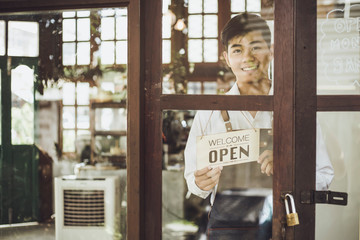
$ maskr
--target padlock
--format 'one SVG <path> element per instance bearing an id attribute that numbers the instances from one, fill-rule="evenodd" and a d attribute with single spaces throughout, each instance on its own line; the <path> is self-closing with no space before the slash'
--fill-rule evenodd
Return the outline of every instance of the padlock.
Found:
<path id="1" fill-rule="evenodd" d="M 285 200 L 286 218 L 287 224 L 288 226 L 292 226 L 299 225 L 299 221 L 298 214 L 296 212 L 294 200 L 292 195 L 290 194 L 286 194 L 285 196 Z M 292 213 L 290 213 L 288 201 L 288 197 L 290 200 L 292 209 Z"/>

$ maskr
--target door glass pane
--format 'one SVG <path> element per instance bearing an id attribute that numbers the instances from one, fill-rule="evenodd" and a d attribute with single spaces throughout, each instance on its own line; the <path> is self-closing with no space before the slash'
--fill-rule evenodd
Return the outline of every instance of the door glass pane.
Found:
<path id="1" fill-rule="evenodd" d="M 11 136 L 12 140 L 12 144 L 34 144 L 34 70 L 25 65 L 21 65 L 11 70 L 11 81 L 12 99 L 11 114 L 12 118 L 11 120 L 12 132 Z"/>
<path id="2" fill-rule="evenodd" d="M 194 172 L 198 169 L 197 164 L 198 142 L 197 138 L 203 131 L 205 137 L 226 132 L 225 125 L 219 111 L 185 111 L 169 110 L 163 112 L 162 128 L 163 135 L 162 182 L 163 186 L 162 193 L 162 215 L 163 239 L 206 239 L 206 229 L 210 207 L 211 195 L 210 191 L 203 191 L 196 182 Z M 239 224 L 235 227 L 254 226 L 258 229 L 262 229 L 262 233 L 250 230 L 241 233 L 236 232 L 239 237 L 243 234 L 247 234 L 247 239 L 257 239 L 257 234 L 261 235 L 261 239 L 270 239 L 271 235 L 272 207 L 272 164 L 264 165 L 265 173 L 261 173 L 261 165 L 256 161 L 234 165 L 224 166 L 221 172 L 217 193 L 213 209 L 217 209 L 228 201 L 233 202 L 225 207 L 229 210 L 236 202 L 235 198 L 243 202 L 238 207 L 234 216 L 238 216 L 243 225 Z M 259 145 L 255 148 L 262 159 L 266 156 L 272 159 L 272 112 L 257 112 L 255 120 L 248 111 L 229 111 L 233 129 L 242 129 L 250 132 L 254 131 L 251 125 L 258 129 L 259 137 L 255 142 Z M 211 143 L 212 140 L 206 140 L 210 150 L 201 149 L 210 153 L 204 162 L 218 164 L 227 158 L 252 159 L 252 150 L 247 151 L 252 145 L 239 140 L 241 132 L 231 132 L 238 137 L 222 137 Z M 234 232 L 223 230 L 221 234 L 225 238 Z M 246 207 L 244 203 L 250 203 Z M 253 158 L 257 160 L 258 156 Z"/>
<path id="3" fill-rule="evenodd" d="M 273 16 L 271 6 L 265 6 L 261 10 L 261 0 L 251 1 L 247 0 L 230 2 L 231 6 L 228 13 L 223 12 L 221 16 L 232 16 L 243 14 L 245 26 L 258 30 L 258 23 L 261 22 L 261 31 L 249 31 L 253 34 L 241 33 L 232 35 L 231 31 L 225 31 L 224 36 L 226 42 L 224 47 L 221 40 L 221 32 L 224 24 L 219 15 L 219 1 L 207 0 L 193 0 L 183 4 L 175 4 L 167 5 L 167 11 L 163 13 L 162 38 L 163 73 L 162 94 L 225 94 L 237 80 L 246 82 L 248 77 L 263 81 L 259 85 L 255 84 L 251 86 L 253 89 L 255 85 L 259 87 L 248 92 L 244 91 L 240 94 L 265 95 L 273 95 L 273 50 L 272 46 L 273 38 Z M 257 37 L 256 43 L 261 42 L 260 46 L 249 48 L 250 55 L 245 54 L 242 48 L 242 56 L 236 56 L 230 52 L 228 46 L 231 40 L 242 39 L 238 36 L 247 35 L 247 37 Z M 207 91 L 206 85 L 209 81 L 217 85 L 216 91 Z M 234 62 L 244 56 L 249 58 L 241 65 Z M 200 83 L 199 91 L 193 91 Z M 250 14 L 253 18 L 246 17 L 245 13 Z M 244 26 L 238 26 L 237 29 L 243 29 Z M 163 4 L 169 4 L 165 0 Z M 246 46 L 243 42 L 241 46 Z M 259 21 L 258 16 L 261 16 Z"/>
<path id="4" fill-rule="evenodd" d="M 0 228 L 0 239 L 26 239 L 30 238 L 43 239 L 90 239 L 126 239 L 127 193 L 126 178 L 127 119 L 126 103 L 127 93 L 127 23 L 127 8 L 109 8 L 105 9 L 71 9 L 64 11 L 49 11 L 5 14 L 0 16 L 0 55 L 10 54 L 11 58 L 1 60 L 3 78 L 6 64 L 17 67 L 8 71 L 12 92 L 7 94 L 11 101 L 11 135 L 10 141 L 19 151 L 14 151 L 14 164 L 5 169 L 9 174 L 16 173 L 11 180 L 7 181 L 7 192 L 0 191 L 2 198 L 0 209 L 7 209 L 0 214 L 0 223 L 47 222 L 33 227 L 20 227 L 6 231 Z M 78 201 L 88 201 L 87 196 L 99 197 L 102 206 L 98 210 L 92 206 L 85 209 L 75 204 L 71 206 L 71 212 L 64 201 L 74 197 L 74 191 Z M 104 43 L 102 32 L 103 28 L 111 38 Z M 28 188 L 12 184 L 26 181 Z M 22 147 L 27 147 L 26 153 L 27 159 L 17 157 L 25 155 Z M 87 216 L 85 224 L 83 212 L 95 213 Z M 31 68 L 24 66 L 33 62 L 35 67 Z M 29 196 L 33 194 L 29 199 L 17 200 L 24 196 Z M 57 221 L 53 221 L 51 215 L 55 213 Z M 110 108 L 110 113 L 100 110 Z M 107 22 L 101 18 L 112 19 Z M 34 90 L 37 97 L 34 102 Z M 112 28 L 105 27 L 111 23 Z M 32 230 L 39 229 L 38 233 Z M 26 144 L 30 146 L 17 146 Z M 23 204 L 29 202 L 34 204 Z"/>
<path id="5" fill-rule="evenodd" d="M 359 122 L 360 116 L 360 112 L 321 112 L 316 115 L 323 134 L 323 142 L 318 137 L 317 143 L 325 146 L 333 167 L 334 173 L 330 188 L 331 191 L 348 192 L 348 206 L 340 206 L 324 204 L 316 204 L 316 240 L 326 239 L 330 240 L 345 239 L 359 239 L 360 193 L 359 176 L 360 164 L 359 160 L 360 126 Z M 317 156 L 322 153 L 317 152 Z M 317 179 L 318 182 L 323 179 Z M 323 171 L 327 171 L 325 168 Z"/>
<path id="6" fill-rule="evenodd" d="M 360 94 L 360 80 L 359 76 L 360 62 L 360 44 L 359 39 L 360 30 L 359 25 L 360 9 L 360 5 L 353 1 L 318 1 L 317 34 L 317 93 L 324 95 L 332 95 L 336 94 L 347 95 Z"/>
<path id="7" fill-rule="evenodd" d="M 8 55 L 11 56 L 38 57 L 39 53 L 39 24 L 36 22 L 28 22 L 12 21 L 7 22 L 9 26 L 8 30 L 9 34 L 8 39 Z"/>
<path id="8" fill-rule="evenodd" d="M 5 55 L 5 21 L 0 21 L 0 56 Z"/>

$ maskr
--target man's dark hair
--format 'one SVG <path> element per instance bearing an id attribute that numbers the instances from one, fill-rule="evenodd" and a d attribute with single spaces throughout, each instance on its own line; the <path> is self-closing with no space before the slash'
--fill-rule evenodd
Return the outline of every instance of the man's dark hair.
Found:
<path id="1" fill-rule="evenodd" d="M 260 31 L 263 37 L 269 48 L 270 48 L 271 44 L 271 33 L 269 27 L 264 19 L 259 16 L 255 14 L 245 13 L 237 15 L 229 20 L 223 29 L 221 35 L 221 39 L 224 49 L 227 50 L 228 48 L 228 42 L 233 38 L 237 36 L 243 36 L 252 31 Z"/>

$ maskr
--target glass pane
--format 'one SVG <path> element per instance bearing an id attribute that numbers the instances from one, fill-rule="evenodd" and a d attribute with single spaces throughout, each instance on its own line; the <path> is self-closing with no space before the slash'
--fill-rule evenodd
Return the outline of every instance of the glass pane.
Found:
<path id="1" fill-rule="evenodd" d="M 170 110 L 163 111 L 162 127 L 163 138 L 162 179 L 162 239 L 207 239 L 207 228 L 211 197 L 211 190 L 201 190 L 202 186 L 200 178 L 195 180 L 195 171 L 200 170 L 207 172 L 208 168 L 197 168 L 197 138 L 203 131 L 207 137 L 226 132 L 220 111 L 183 111 Z M 233 157 L 239 159 L 240 163 L 233 165 L 223 166 L 212 211 L 222 206 L 232 210 L 225 222 L 235 218 L 243 224 L 235 225 L 240 228 L 254 224 L 258 227 L 259 231 L 245 230 L 241 233 L 234 230 L 236 235 L 247 234 L 246 239 L 259 239 L 255 236 L 263 234 L 261 239 L 271 239 L 272 217 L 272 164 L 262 166 L 266 169 L 262 174 L 261 164 L 256 161 L 259 157 L 263 160 L 265 156 L 272 159 L 272 133 L 271 126 L 272 112 L 257 112 L 254 120 L 249 112 L 229 111 L 230 118 L 234 129 L 243 129 L 242 131 L 230 132 L 220 140 L 217 145 L 207 149 L 203 148 L 202 152 L 214 152 L 213 156 L 218 155 L 217 160 L 209 154 L 206 162 L 220 162 L 220 150 L 224 154 L 223 159 Z M 229 137 L 228 134 L 242 134 L 246 131 L 255 133 L 249 122 L 259 129 L 256 139 L 256 147 L 245 140 L 240 142 L 238 138 Z M 226 239 L 233 232 L 222 229 L 221 238 Z M 219 168 L 215 167 L 212 173 L 214 180 L 218 178 L 217 172 Z M 249 149 L 254 146 L 252 150 L 246 151 L 240 154 L 241 148 Z M 205 128 L 207 121 L 210 121 L 211 128 Z M 251 154 L 253 150 L 257 152 L 256 156 Z M 246 162 L 245 158 L 255 161 Z M 229 139 L 232 139 L 229 147 Z M 245 207 L 245 203 L 250 204 Z"/>
<path id="2" fill-rule="evenodd" d="M 101 19 L 101 39 L 104 40 L 113 40 L 115 36 L 115 22 L 113 17 L 106 17 Z"/>
<path id="3" fill-rule="evenodd" d="M 162 43 L 163 43 L 162 48 L 163 46 L 162 52 L 163 50 L 162 55 L 162 62 L 163 64 L 170 63 L 171 61 L 171 41 L 169 40 L 163 40 Z"/>
<path id="4" fill-rule="evenodd" d="M 201 88 L 201 84 L 202 86 L 201 82 L 188 82 L 187 89 L 187 93 L 190 94 L 200 94 L 202 93 Z"/>
<path id="5" fill-rule="evenodd" d="M 86 65 L 90 64 L 90 42 L 81 42 L 77 44 L 77 64 L 80 65 Z"/>
<path id="6" fill-rule="evenodd" d="M 62 37 L 63 35 L 63 41 L 75 41 L 76 39 L 76 23 L 75 19 L 64 19 L 63 22 L 63 32 Z"/>
<path id="7" fill-rule="evenodd" d="M 163 15 L 162 22 L 162 38 L 171 38 L 171 15 Z"/>
<path id="8" fill-rule="evenodd" d="M 107 136 L 96 136 L 95 141 L 96 148 L 95 151 L 97 162 L 104 163 L 111 163 L 115 166 L 117 166 L 121 168 L 125 168 L 126 166 L 126 150 L 127 152 L 126 136 L 113 136 L 109 135 Z"/>
<path id="9" fill-rule="evenodd" d="M 64 83 L 62 88 L 63 100 L 63 105 L 75 105 L 75 84 L 73 83 Z"/>
<path id="10" fill-rule="evenodd" d="M 360 93 L 360 81 L 359 76 L 360 62 L 359 60 L 360 56 L 359 31 L 358 22 L 360 13 L 358 4 L 346 4 L 345 8 L 343 4 L 333 5 L 331 0 L 327 3 L 318 3 L 317 32 L 317 93 L 325 95 L 330 94 L 356 95 Z"/>
<path id="11" fill-rule="evenodd" d="M 128 56 L 127 49 L 127 42 L 125 41 L 120 41 L 116 42 L 116 63 L 119 64 L 127 64 L 127 54 Z"/>
<path id="12" fill-rule="evenodd" d="M 34 144 L 34 70 L 30 69 L 29 66 L 21 65 L 11 70 L 11 85 L 12 95 L 11 118 L 11 140 L 12 144 Z"/>
<path id="13" fill-rule="evenodd" d="M 204 37 L 208 38 L 213 37 L 217 37 L 218 35 L 217 27 L 218 25 L 217 19 L 218 20 L 216 15 L 205 15 L 204 18 Z"/>
<path id="14" fill-rule="evenodd" d="M 127 127 L 127 113 L 126 109 L 122 108 L 100 108 L 95 110 L 95 130 L 98 131 L 126 131 Z"/>
<path id="15" fill-rule="evenodd" d="M 188 54 L 189 62 L 202 62 L 202 50 L 203 52 L 202 43 L 204 41 L 200 40 L 189 40 L 188 43 Z"/>
<path id="16" fill-rule="evenodd" d="M 2 107 L 1 94 L 2 78 L 2 69 L 0 69 L 0 146 L 2 143 Z"/>
<path id="17" fill-rule="evenodd" d="M 39 55 L 39 23 L 35 22 L 13 21 L 9 21 L 8 24 L 9 33 L 8 40 L 8 55 L 11 56 L 36 57 Z"/>
<path id="18" fill-rule="evenodd" d="M 217 13 L 218 11 L 218 1 L 216 0 L 204 0 L 204 13 Z"/>
<path id="19" fill-rule="evenodd" d="M 76 13 L 77 12 L 72 11 L 70 12 L 63 12 L 62 14 L 63 18 L 71 18 L 75 17 Z"/>
<path id="20" fill-rule="evenodd" d="M 217 82 L 206 82 L 202 83 L 204 84 L 204 94 L 217 94 L 218 90 L 217 88 L 218 86 Z"/>
<path id="21" fill-rule="evenodd" d="M 125 16 L 121 16 L 123 17 L 117 17 L 116 20 L 116 39 L 119 40 L 123 40 L 127 39 L 127 26 L 128 22 L 127 21 L 127 17 Z"/>
<path id="22" fill-rule="evenodd" d="M 80 41 L 86 41 L 90 40 L 90 20 L 89 18 L 85 18 L 83 19 L 78 19 L 77 22 L 77 40 Z"/>
<path id="23" fill-rule="evenodd" d="M 260 17 L 259 14 L 249 13 L 233 14 L 235 19 L 231 20 L 234 26 L 227 29 L 222 37 L 219 25 L 217 14 L 189 14 L 188 19 L 185 23 L 188 27 L 172 35 L 172 41 L 179 44 L 171 44 L 170 50 L 163 43 L 163 52 L 171 52 L 171 62 L 169 63 L 163 60 L 163 73 L 162 94 L 194 94 L 195 92 L 199 94 L 209 94 L 215 90 L 205 90 L 205 85 L 201 83 L 201 87 L 190 82 L 204 82 L 208 83 L 213 82 L 210 86 L 217 84 L 216 91 L 220 95 L 228 92 L 235 81 L 258 81 L 261 79 L 261 87 L 251 86 L 251 92 L 241 88 L 237 94 L 260 95 L 273 95 L 273 50 L 272 46 L 273 40 L 273 22 L 272 15 L 267 15 L 267 21 Z M 234 49 L 229 47 L 239 42 L 243 42 L 234 46 L 241 48 L 247 45 L 246 49 L 240 49 L 242 54 L 236 55 L 239 49 Z M 243 32 L 241 29 L 259 29 L 260 26 L 260 31 Z M 219 46 L 221 37 L 225 38 L 226 46 Z M 176 10 L 181 7 L 173 5 L 169 8 Z M 269 6 L 264 11 L 270 12 L 273 9 Z M 244 51 L 250 53 L 244 55 Z M 207 6 L 208 2 L 206 2 L 204 6 Z M 239 64 L 242 60 L 243 64 Z"/>
<path id="24" fill-rule="evenodd" d="M 348 206 L 339 206 L 324 204 L 316 204 L 315 239 L 319 240 L 326 239 L 330 240 L 345 239 L 359 239 L 359 226 L 360 206 L 359 177 L 358 170 L 360 170 L 359 154 L 360 132 L 360 127 L 359 122 L 360 116 L 360 112 L 322 112 L 317 114 L 317 118 L 319 123 L 318 127 L 321 129 L 323 138 L 317 138 L 317 145 L 322 145 L 325 149 L 332 166 L 334 170 L 323 168 L 321 169 L 322 173 L 332 173 L 331 177 L 317 177 L 317 184 L 322 182 L 331 183 L 329 191 L 348 192 Z M 325 152 L 318 151 L 316 156 L 322 156 Z"/>
<path id="25" fill-rule="evenodd" d="M 84 129 L 88 129 L 90 127 L 89 112 L 89 107 L 78 107 L 77 110 L 77 128 Z"/>
<path id="26" fill-rule="evenodd" d="M 63 64 L 64 66 L 75 65 L 76 63 L 76 52 L 75 47 L 76 47 L 75 43 L 63 43 L 63 50 L 62 55 L 63 53 L 62 61 L 63 59 Z"/>
<path id="27" fill-rule="evenodd" d="M 127 194 L 126 179 L 127 117 L 125 100 L 127 93 L 127 8 L 109 9 L 119 26 L 117 46 L 113 37 L 110 61 L 112 65 L 116 59 L 122 66 L 105 65 L 101 58 L 102 43 L 101 36 L 101 11 L 106 9 L 91 9 L 91 18 L 88 11 L 78 11 L 74 8 L 64 11 L 25 12 L 0 15 L 0 51 L 1 57 L 8 50 L 4 41 L 6 34 L 12 42 L 8 53 L 27 52 L 37 51 L 42 53 L 33 58 L 12 58 L 9 68 L 17 62 L 32 63 L 35 67 L 30 69 L 22 65 L 9 72 L 7 82 L 12 85 L 12 92 L 6 95 L 13 101 L 9 105 L 9 120 L 12 127 L 8 142 L 14 144 L 14 164 L 3 166 L 5 171 L 14 181 L 5 179 L 7 192 L 0 192 L 2 202 L 6 202 L 8 211 L 0 212 L 1 224 L 10 224 L 41 221 L 46 223 L 31 227 L 25 226 L 6 230 L 0 227 L 0 239 L 68 239 L 69 237 L 79 239 L 87 238 L 106 239 L 126 239 Z M 64 218 L 67 214 L 64 204 L 64 187 L 81 192 L 85 189 L 83 183 L 93 190 L 104 191 L 104 221 L 95 227 L 83 226 L 68 226 Z M 101 104 L 122 109 L 111 110 L 112 118 L 108 125 L 109 131 L 95 131 L 95 111 Z M 98 137 L 113 138 L 114 144 L 105 152 L 106 145 L 102 145 L 105 154 L 97 151 L 99 143 L 95 141 Z M 35 105 L 33 93 L 35 76 L 38 84 L 44 84 L 44 94 L 37 93 L 38 97 Z M 4 19 L 27 19 L 30 23 L 12 21 L 11 32 L 5 33 Z M 40 37 L 41 46 L 24 46 L 31 43 L 36 34 L 38 43 Z M 104 82 L 113 84 L 112 91 L 100 89 Z M 6 61 L 1 61 L 3 88 L 6 68 Z M 37 147 L 41 148 L 40 161 L 34 168 L 33 163 L 37 163 L 39 155 L 32 151 Z M 72 210 L 93 212 L 93 208 L 82 209 L 75 205 Z M 90 215 L 86 217 L 90 222 L 98 219 Z M 51 221 L 51 215 L 55 212 L 57 222 Z M 37 32 L 33 30 L 31 24 L 39 25 Z M 83 219 L 76 219 L 75 224 L 83 224 Z M 109 119 L 108 115 L 100 116 L 99 119 Z M 28 191 L 32 189 L 41 189 L 37 197 L 37 191 Z M 24 188 L 19 182 L 28 184 Z M 62 62 L 66 67 L 62 71 Z M 93 40 L 89 46 L 90 36 Z M 45 63 L 38 66 L 36 62 Z M 107 180 L 117 178 L 113 182 Z"/>
<path id="28" fill-rule="evenodd" d="M 5 55 L 5 21 L 0 21 L 0 55 Z"/>
<path id="29" fill-rule="evenodd" d="M 261 1 L 259 0 L 255 1 L 247 1 L 247 11 L 250 12 L 260 12 L 261 10 Z"/>
<path id="30" fill-rule="evenodd" d="M 89 83 L 77 83 L 77 91 L 76 89 L 77 103 L 79 105 L 88 105 L 89 103 L 89 96 L 90 94 Z"/>
<path id="31" fill-rule="evenodd" d="M 89 17 L 90 15 L 90 11 L 77 11 L 77 17 Z"/>
<path id="32" fill-rule="evenodd" d="M 207 62 L 217 62 L 218 60 L 218 43 L 217 39 L 213 39 L 209 40 L 204 40 L 204 61 Z"/>
<path id="33" fill-rule="evenodd" d="M 101 45 L 101 63 L 104 64 L 114 64 L 115 52 L 114 46 L 114 42 L 110 41 L 112 42 L 102 42 Z"/>
<path id="34" fill-rule="evenodd" d="M 115 10 L 113 9 L 106 9 L 101 11 L 101 16 L 105 17 L 108 16 L 114 16 L 115 12 Z"/>
<path id="35" fill-rule="evenodd" d="M 191 13 L 202 13 L 203 11 L 202 4 L 203 6 L 203 1 L 201 0 L 188 0 L 188 12 Z"/>
<path id="36" fill-rule="evenodd" d="M 203 34 L 202 31 L 202 16 L 200 15 L 190 15 L 188 18 L 188 34 L 189 38 L 201 38 Z"/>
<path id="37" fill-rule="evenodd" d="M 73 130 L 64 130 L 63 133 L 63 152 L 75 152 L 75 131 Z"/>
<path id="38" fill-rule="evenodd" d="M 63 107 L 63 117 L 62 115 L 63 123 L 63 128 L 68 129 L 74 129 L 75 127 L 75 107 Z"/>
<path id="39" fill-rule="evenodd" d="M 241 12 L 245 12 L 245 0 L 231 0 L 231 12 L 239 13 Z M 249 0 L 248 2 L 250 2 Z"/>

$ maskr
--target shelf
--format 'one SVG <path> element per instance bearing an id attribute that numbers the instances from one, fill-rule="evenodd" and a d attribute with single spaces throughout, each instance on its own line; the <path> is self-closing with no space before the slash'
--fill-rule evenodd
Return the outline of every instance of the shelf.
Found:
<path id="1" fill-rule="evenodd" d="M 91 101 L 91 105 L 90 103 L 92 109 L 99 108 L 126 108 L 126 101 L 118 102 L 99 102 L 93 101 L 92 103 Z"/>
<path id="2" fill-rule="evenodd" d="M 94 131 L 93 134 L 95 136 L 110 136 L 108 135 L 115 136 L 125 136 L 127 135 L 126 131 Z"/>

